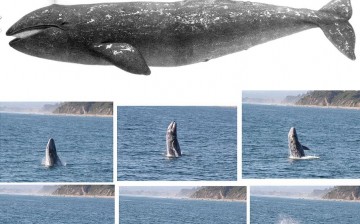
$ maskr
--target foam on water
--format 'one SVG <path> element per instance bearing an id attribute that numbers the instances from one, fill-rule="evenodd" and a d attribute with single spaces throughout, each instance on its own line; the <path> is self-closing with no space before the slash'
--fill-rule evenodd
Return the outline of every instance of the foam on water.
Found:
<path id="1" fill-rule="evenodd" d="M 299 224 L 301 223 L 297 220 L 296 220 L 289 216 L 288 215 L 280 214 L 279 217 L 277 224 Z"/>
<path id="2" fill-rule="evenodd" d="M 320 157 L 313 155 L 309 156 L 306 156 L 298 158 L 300 157 L 294 157 L 290 156 L 289 159 L 298 160 L 308 160 L 315 159 L 319 159 Z"/>
<path id="3" fill-rule="evenodd" d="M 47 163 L 46 162 L 46 157 L 43 157 L 42 162 L 41 160 L 41 165 L 42 165 L 46 167 L 48 167 Z M 67 164 L 67 162 L 63 159 L 61 159 L 61 165 L 59 166 L 66 166 Z"/>

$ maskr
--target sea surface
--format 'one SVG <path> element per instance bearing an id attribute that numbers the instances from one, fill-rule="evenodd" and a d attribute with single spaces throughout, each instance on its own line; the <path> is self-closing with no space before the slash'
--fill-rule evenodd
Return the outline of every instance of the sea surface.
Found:
<path id="1" fill-rule="evenodd" d="M 113 166 L 113 125 L 112 118 L 103 117 L 68 116 L 48 115 L 20 114 L 0 113 L 0 182 L 112 182 L 113 176 L 112 172 Z M 52 168 L 46 168 L 43 164 L 46 146 L 49 138 L 54 138 L 59 158 L 66 165 Z"/>
<path id="2" fill-rule="evenodd" d="M 246 203 L 242 202 L 231 202 L 221 201 L 199 200 L 178 199 L 162 198 L 140 197 L 124 196 L 120 195 L 120 224 L 161 223 L 183 224 L 185 223 L 192 224 L 246 224 Z"/>
<path id="3" fill-rule="evenodd" d="M 243 178 L 360 178 L 360 164 L 356 156 L 360 154 L 360 110 L 320 108 L 285 106 L 243 104 L 242 107 L 242 138 Z M 310 159 L 296 160 L 289 159 L 288 138 L 288 133 L 291 127 L 295 127 L 300 143 L 310 148 L 305 154 Z M 311 159 L 311 157 L 320 157 L 317 159 Z"/>
<path id="4" fill-rule="evenodd" d="M 114 199 L 106 198 L 91 198 L 69 197 L 30 196 L 14 195 L 0 195 L 0 219 L 2 224 L 12 224 L 16 223 L 27 224 L 50 224 L 66 224 L 70 223 L 89 224 L 96 224 L 100 223 L 109 224 L 114 224 Z"/>
<path id="5" fill-rule="evenodd" d="M 356 202 L 327 201 L 321 200 L 292 199 L 286 198 L 251 196 L 250 207 L 250 222 L 253 224 L 261 224 L 265 223 L 274 224 L 352 224 L 359 223 L 360 217 L 360 203 Z"/>
<path id="6" fill-rule="evenodd" d="M 237 112 L 236 108 L 223 107 L 118 107 L 118 180 L 178 180 L 237 180 Z M 177 122 L 177 136 L 183 155 L 182 157 L 170 159 L 166 157 L 166 131 L 169 124 L 174 120 Z"/>

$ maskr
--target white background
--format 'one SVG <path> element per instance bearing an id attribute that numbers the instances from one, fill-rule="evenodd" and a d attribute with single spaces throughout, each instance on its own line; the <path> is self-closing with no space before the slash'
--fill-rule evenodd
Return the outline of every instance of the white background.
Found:
<path id="1" fill-rule="evenodd" d="M 238 105 L 241 99 L 241 90 L 257 90 L 272 89 L 276 90 L 341 89 L 359 89 L 359 77 L 360 65 L 359 60 L 351 61 L 339 52 L 327 39 L 319 28 L 312 29 L 254 47 L 250 49 L 206 62 L 187 66 L 166 68 L 156 67 L 151 67 L 152 74 L 148 76 L 139 76 L 127 73 L 113 66 L 92 66 L 58 62 L 29 56 L 19 52 L 9 47 L 8 42 L 14 38 L 4 35 L 8 28 L 23 16 L 33 10 L 49 4 L 49 0 L 26 1 L 22 0 L 0 1 L 0 14 L 3 18 L 0 22 L 0 43 L 1 65 L 0 100 L 12 101 L 37 100 L 41 101 L 88 100 L 113 100 L 125 105 Z M 264 3 L 302 8 L 318 9 L 327 4 L 329 0 L 299 0 L 295 1 L 275 0 L 263 0 Z M 354 14 L 350 22 L 356 31 L 360 32 L 360 1 L 352 1 Z M 67 3 L 96 2 L 94 1 L 79 1 L 61 0 L 57 3 Z M 355 53 L 360 57 L 359 49 Z"/>

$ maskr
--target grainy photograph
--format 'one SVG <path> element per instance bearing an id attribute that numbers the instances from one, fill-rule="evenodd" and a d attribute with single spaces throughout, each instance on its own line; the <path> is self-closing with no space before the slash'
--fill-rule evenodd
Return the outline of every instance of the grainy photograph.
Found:
<path id="1" fill-rule="evenodd" d="M 113 102 L 0 102 L 0 182 L 112 182 L 113 176 Z"/>
<path id="2" fill-rule="evenodd" d="M 359 195 L 360 191 L 360 186 L 260 186 L 255 187 L 251 187 L 250 208 L 250 222 L 257 224 L 267 223 L 276 224 L 283 223 L 287 224 L 316 223 L 327 223 L 331 224 L 342 223 L 357 223 L 360 218 L 358 211 L 360 208 L 360 199 Z"/>
<path id="3" fill-rule="evenodd" d="M 243 186 L 201 186 L 195 187 L 165 186 L 149 187 L 151 186 L 135 187 L 123 187 L 121 186 L 119 190 L 120 198 L 120 210 L 119 215 L 120 219 L 120 223 L 124 224 L 137 223 L 168 223 L 181 224 L 185 223 L 198 224 L 214 224 L 218 223 L 241 224 L 246 224 L 246 208 L 247 188 Z M 171 210 L 171 215 L 168 214 Z"/>
<path id="4" fill-rule="evenodd" d="M 118 115 L 118 181 L 172 180 L 176 181 L 185 180 L 190 180 L 237 181 L 237 107 L 232 107 L 172 106 L 168 107 L 162 106 L 145 106 L 141 107 L 133 106 L 119 106 L 117 111 Z"/>
<path id="5" fill-rule="evenodd" d="M 5 224 L 20 223 L 56 223 L 60 224 L 71 223 L 82 223 L 95 224 L 99 223 L 114 224 L 114 185 L 0 185 L 0 211 L 1 209 L 0 217 L 1 223 Z"/>
<path id="6" fill-rule="evenodd" d="M 360 109 L 360 91 L 322 91 L 243 91 L 242 120 L 242 138 L 243 178 L 350 178 L 360 178 L 360 164 L 352 158 L 359 153 L 360 133 L 359 121 Z"/>

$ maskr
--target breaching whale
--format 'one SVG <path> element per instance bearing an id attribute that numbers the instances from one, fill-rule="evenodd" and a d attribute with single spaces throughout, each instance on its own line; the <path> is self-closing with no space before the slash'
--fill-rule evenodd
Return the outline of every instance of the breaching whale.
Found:
<path id="1" fill-rule="evenodd" d="M 291 127 L 289 133 L 288 132 L 288 137 L 289 153 L 291 158 L 300 158 L 305 156 L 304 150 L 310 150 L 309 148 L 303 145 L 299 142 L 295 127 Z"/>
<path id="2" fill-rule="evenodd" d="M 56 165 L 62 165 L 61 161 L 58 156 L 56 150 L 55 142 L 53 138 L 50 138 L 48 142 L 46 147 L 45 162 L 45 166 L 50 167 L 52 167 Z"/>
<path id="3" fill-rule="evenodd" d="M 227 0 L 186 0 L 177 2 L 133 2 L 72 5 L 68 6 L 55 4 L 34 11 L 26 15 L 8 29 L 6 35 L 18 37 L 8 44 L 20 52 L 34 56 L 58 61 L 96 65 L 105 65 L 112 64 L 130 73 L 150 75 L 150 70 L 148 66 L 181 66 L 205 61 L 247 49 L 266 42 L 312 28 L 320 27 L 326 36 L 334 45 L 337 49 L 351 59 L 355 61 L 355 32 L 348 21 L 352 15 L 352 9 L 350 0 L 333 0 L 318 11 L 306 9 L 301 9 L 258 3 Z"/>
<path id="4" fill-rule="evenodd" d="M 168 157 L 179 157 L 182 155 L 181 151 L 180 146 L 177 139 L 177 125 L 175 121 L 172 121 L 169 125 L 167 129 L 166 136 L 166 148 L 167 146 L 166 155 Z"/>

